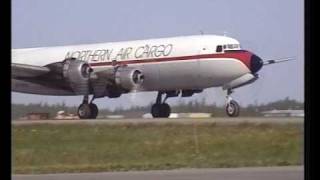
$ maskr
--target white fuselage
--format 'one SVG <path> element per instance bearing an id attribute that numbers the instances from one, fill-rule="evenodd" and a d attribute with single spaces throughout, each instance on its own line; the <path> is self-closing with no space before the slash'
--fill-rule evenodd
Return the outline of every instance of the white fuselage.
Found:
<path id="1" fill-rule="evenodd" d="M 233 80 L 250 72 L 250 68 L 243 62 L 233 56 L 225 56 L 224 49 L 235 50 L 240 50 L 240 43 L 236 40 L 225 36 L 205 35 L 187 36 L 168 38 L 154 39 L 133 41 L 78 45 L 53 47 L 48 47 L 21 49 L 12 49 L 12 63 L 25 64 L 37 66 L 44 66 L 53 63 L 62 61 L 67 58 L 73 57 L 88 62 L 95 72 L 103 71 L 114 67 L 112 63 L 125 64 L 141 70 L 146 78 L 145 78 L 143 90 L 148 91 L 170 90 L 183 89 L 203 89 L 211 87 L 221 86 Z M 217 46 L 223 46 L 222 52 L 217 52 Z"/>

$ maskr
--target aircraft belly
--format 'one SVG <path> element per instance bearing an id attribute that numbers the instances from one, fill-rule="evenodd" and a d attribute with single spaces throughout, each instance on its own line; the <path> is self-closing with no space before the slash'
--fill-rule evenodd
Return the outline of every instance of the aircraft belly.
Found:
<path id="1" fill-rule="evenodd" d="M 141 69 L 142 73 L 143 73 L 145 78 L 143 82 L 142 89 L 145 91 L 150 91 L 157 90 L 161 87 L 159 84 L 159 68 L 157 64 L 144 64 L 143 66 L 139 65 L 138 64 L 137 69 Z"/>
<path id="2" fill-rule="evenodd" d="M 198 72 L 199 67 L 198 60 L 193 60 L 195 61 L 179 61 L 175 62 L 161 63 L 158 65 L 159 69 L 159 79 L 158 84 L 161 89 L 169 90 L 182 89 L 198 89 L 199 71 Z"/>
<path id="3" fill-rule="evenodd" d="M 250 70 L 241 62 L 237 60 L 233 59 L 200 59 L 202 60 L 186 61 L 165 62 L 157 63 L 153 63 L 141 65 L 132 65 L 138 68 L 136 69 L 141 69 L 145 77 L 143 85 L 143 90 L 146 91 L 171 90 L 184 89 L 201 89 L 213 87 L 221 86 L 226 83 L 247 73 L 250 73 Z"/>
<path id="4" fill-rule="evenodd" d="M 136 65 L 137 69 L 141 69 L 145 77 L 143 84 L 144 91 L 172 90 L 181 89 L 198 89 L 198 85 L 199 73 L 198 74 L 199 65 L 197 60 L 192 61 L 182 61 L 172 62 L 150 63 L 142 65 Z"/>
<path id="5" fill-rule="evenodd" d="M 199 71 L 200 75 L 199 82 L 200 86 L 204 88 L 220 86 L 230 81 L 247 73 L 250 73 L 250 71 L 243 63 L 238 60 L 234 59 L 208 59 L 204 60 L 200 60 L 200 66 Z"/>

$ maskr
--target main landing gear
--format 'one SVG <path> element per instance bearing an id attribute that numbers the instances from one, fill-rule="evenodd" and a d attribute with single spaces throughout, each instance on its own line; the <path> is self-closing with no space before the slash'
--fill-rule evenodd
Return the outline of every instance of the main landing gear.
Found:
<path id="1" fill-rule="evenodd" d="M 230 89 L 228 89 L 227 92 L 227 97 L 226 95 L 227 100 L 226 105 L 226 112 L 229 117 L 235 117 L 239 116 L 240 111 L 240 107 L 238 103 L 234 100 L 233 100 L 231 96 L 230 96 L 233 91 Z"/>
<path id="2" fill-rule="evenodd" d="M 78 110 L 77 112 L 80 119 L 96 119 L 96 118 L 98 114 L 98 108 L 96 104 L 92 103 L 95 97 L 93 97 L 89 104 L 88 102 L 89 98 L 88 94 L 87 96 L 86 94 L 83 99 L 83 101 L 78 108 Z"/>
<path id="3" fill-rule="evenodd" d="M 168 118 L 170 116 L 171 110 L 170 106 L 166 103 L 164 102 L 167 100 L 168 96 L 168 94 L 162 102 L 162 96 L 163 92 L 158 92 L 157 99 L 156 98 L 156 103 L 152 105 L 151 112 L 152 116 L 155 118 Z"/>

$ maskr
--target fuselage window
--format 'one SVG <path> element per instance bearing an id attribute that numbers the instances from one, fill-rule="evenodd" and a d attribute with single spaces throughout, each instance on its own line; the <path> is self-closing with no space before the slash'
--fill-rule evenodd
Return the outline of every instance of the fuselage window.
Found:
<path id="1" fill-rule="evenodd" d="M 221 45 L 218 45 L 216 49 L 216 52 L 222 52 L 223 49 Z"/>

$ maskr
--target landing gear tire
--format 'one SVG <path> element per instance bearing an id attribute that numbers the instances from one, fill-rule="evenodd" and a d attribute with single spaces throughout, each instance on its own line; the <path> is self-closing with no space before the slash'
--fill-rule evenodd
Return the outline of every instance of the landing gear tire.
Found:
<path id="1" fill-rule="evenodd" d="M 98 114 L 98 108 L 95 103 L 94 105 L 93 103 L 87 104 L 84 103 L 82 104 L 78 107 L 78 115 L 80 119 L 96 119 L 96 118 Z"/>
<path id="2" fill-rule="evenodd" d="M 92 119 L 96 119 L 96 118 L 98 114 L 98 108 L 96 104 L 92 103 L 89 104 L 89 105 L 91 112 L 91 114 L 89 118 Z"/>
<path id="3" fill-rule="evenodd" d="M 77 112 L 80 119 L 86 119 L 90 118 L 91 114 L 91 109 L 89 105 L 90 104 L 82 104 L 78 107 L 78 111 Z"/>
<path id="4" fill-rule="evenodd" d="M 154 118 L 168 118 L 170 116 L 171 110 L 170 106 L 166 103 L 161 103 L 163 104 L 153 104 L 151 109 L 151 113 Z"/>
<path id="5" fill-rule="evenodd" d="M 151 113 L 154 118 L 156 118 L 160 117 L 160 108 L 161 104 L 153 104 L 151 108 Z"/>
<path id="6" fill-rule="evenodd" d="M 170 106 L 166 103 L 161 104 L 161 108 L 160 106 L 161 110 L 160 113 L 161 117 L 166 118 L 168 118 L 170 116 L 171 110 Z"/>
<path id="7" fill-rule="evenodd" d="M 239 104 L 235 101 L 233 100 L 232 100 L 226 105 L 226 112 L 229 117 L 235 117 L 239 116 L 240 108 Z"/>

